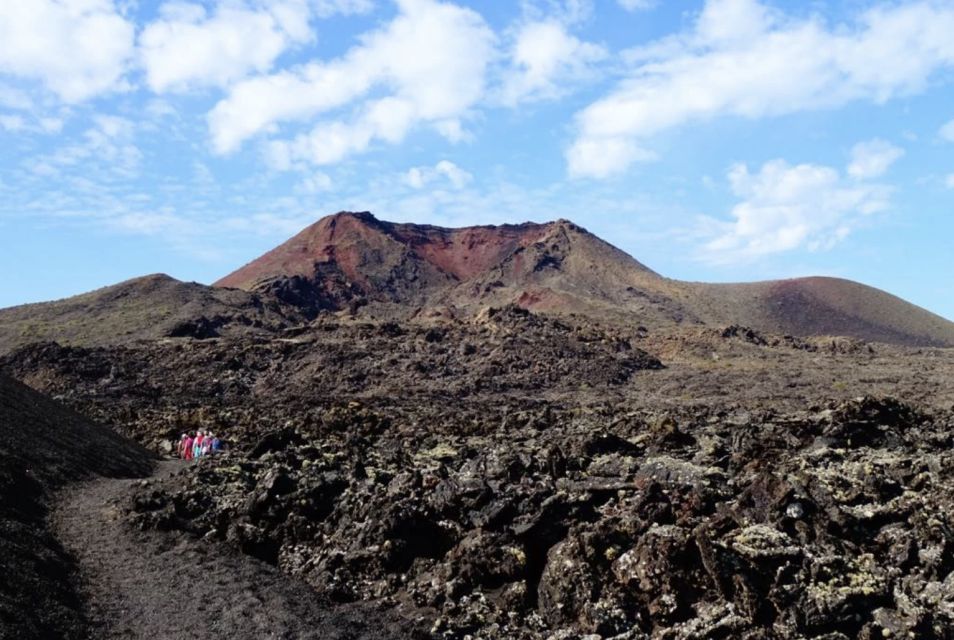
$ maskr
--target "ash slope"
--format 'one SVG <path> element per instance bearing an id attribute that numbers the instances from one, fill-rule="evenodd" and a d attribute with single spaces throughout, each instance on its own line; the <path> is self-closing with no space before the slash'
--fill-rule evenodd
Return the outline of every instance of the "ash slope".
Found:
<path id="1" fill-rule="evenodd" d="M 152 274 L 62 300 L 18 306 L 0 310 L 0 353 L 27 343 L 54 340 L 68 344 L 99 345 L 127 344 L 139 340 L 152 340 L 165 337 L 185 337 L 206 338 L 247 333 L 268 333 L 302 320 L 296 309 L 281 306 L 275 301 L 244 291 L 213 288 L 196 283 L 181 282 L 163 274 Z"/>
<path id="2" fill-rule="evenodd" d="M 664 278 L 621 251 L 569 221 L 454 229 L 379 221 L 369 213 L 342 213 L 321 219 L 285 243 L 215 283 L 219 287 L 237 288 L 272 296 L 312 314 L 347 309 L 386 319 L 437 316 L 468 317 L 484 306 L 514 304 L 533 310 L 560 314 L 577 313 L 665 330 L 684 324 L 716 326 L 738 324 L 769 332 L 803 336 L 842 335 L 863 340 L 922 346 L 954 346 L 954 323 L 877 289 L 846 280 L 830 278 L 809 278 L 741 284 L 688 283 Z"/>
<path id="3" fill-rule="evenodd" d="M 85 638 L 85 609 L 81 598 L 74 589 L 75 577 L 73 563 L 49 530 L 47 518 L 55 492 L 72 482 L 94 476 L 121 477 L 141 476 L 149 473 L 151 456 L 143 449 L 108 429 L 90 423 L 87 419 L 13 380 L 0 375 L 0 573 L 5 577 L 0 583 L 0 638 L 5 638 L 7 631 L 15 630 L 17 638 Z"/>

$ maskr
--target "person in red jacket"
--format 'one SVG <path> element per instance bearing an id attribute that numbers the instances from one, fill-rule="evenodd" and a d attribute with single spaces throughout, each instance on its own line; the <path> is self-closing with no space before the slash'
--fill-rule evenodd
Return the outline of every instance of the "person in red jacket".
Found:
<path id="1" fill-rule="evenodd" d="M 186 460 L 191 460 L 193 452 L 193 446 L 194 442 L 192 436 L 187 436 L 183 444 L 183 455 L 182 457 Z"/>

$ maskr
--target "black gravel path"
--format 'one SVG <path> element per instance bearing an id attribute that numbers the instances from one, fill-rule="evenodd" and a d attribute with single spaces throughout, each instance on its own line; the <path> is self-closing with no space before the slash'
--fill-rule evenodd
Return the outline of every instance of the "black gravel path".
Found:
<path id="1" fill-rule="evenodd" d="M 278 569 L 223 546 L 197 540 L 181 534 L 136 531 L 124 525 L 119 515 L 122 498 L 141 480 L 99 479 L 72 486 L 62 495 L 53 517 L 54 532 L 67 550 L 76 557 L 82 582 L 80 590 L 90 607 L 91 638 L 147 638 L 151 640 L 223 638 L 239 639 L 296 638 L 367 640 L 410 638 L 404 623 L 367 605 L 341 607 L 322 602 L 307 586 L 281 573 Z M 182 463 L 164 461 L 156 471 L 159 476 L 174 472 Z"/>

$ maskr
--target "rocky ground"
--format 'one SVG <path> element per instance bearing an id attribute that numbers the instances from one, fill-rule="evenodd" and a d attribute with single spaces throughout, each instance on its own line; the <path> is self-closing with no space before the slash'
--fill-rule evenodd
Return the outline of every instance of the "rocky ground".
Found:
<path id="1" fill-rule="evenodd" d="M 385 421 L 355 407 L 348 431 L 298 426 L 268 434 L 250 450 L 200 462 L 177 477 L 141 490 L 128 510 L 133 523 L 146 529 L 179 530 L 233 545 L 310 583 L 319 593 L 338 601 L 384 600 L 409 617 L 427 618 L 434 638 L 520 638 L 948 638 L 954 628 L 954 561 L 951 415 L 925 415 L 899 402 L 867 398 L 795 414 L 760 412 L 658 414 L 638 412 L 546 413 L 502 424 L 493 433 L 463 435 L 448 424 L 435 424 L 425 433 L 406 428 L 381 428 Z"/>
<path id="2" fill-rule="evenodd" d="M 474 320 L 399 324 L 323 318 L 275 337 L 181 338 L 82 348 L 41 342 L 0 357 L 0 368 L 161 452 L 184 430 L 213 430 L 231 444 L 230 451 L 139 487 L 118 507 L 123 522 L 147 535 L 191 536 L 242 552 L 314 587 L 318 598 L 340 603 L 376 602 L 435 638 L 819 638 L 952 637 L 954 630 L 953 454 L 954 352 L 942 349 L 913 349 L 835 338 L 801 339 L 761 334 L 744 327 L 694 328 L 664 334 L 570 318 L 552 319 L 511 307 L 487 311 Z"/>

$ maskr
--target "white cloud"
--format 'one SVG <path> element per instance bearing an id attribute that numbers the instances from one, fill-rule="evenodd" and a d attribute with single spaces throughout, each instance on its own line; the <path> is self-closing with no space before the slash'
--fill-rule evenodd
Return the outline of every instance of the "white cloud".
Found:
<path id="1" fill-rule="evenodd" d="M 294 44 L 307 42 L 314 38 L 309 26 L 310 8 L 301 0 L 285 0 L 257 8 L 235 3 L 221 3 L 211 14 L 200 4 L 171 2 L 162 6 L 159 19 L 146 26 L 139 38 L 140 52 L 149 87 L 155 92 L 182 91 L 201 86 L 224 86 L 253 72 L 267 72 L 278 56 Z"/>
<path id="2" fill-rule="evenodd" d="M 713 263 L 742 262 L 765 255 L 798 249 L 819 250 L 830 248 L 845 238 L 864 217 L 888 208 L 890 191 L 882 185 L 847 181 L 835 168 L 810 164 L 790 165 L 781 159 L 765 163 L 754 175 L 746 165 L 736 165 L 729 170 L 728 177 L 732 191 L 741 200 L 730 211 L 731 223 L 708 218 L 703 221 L 705 232 L 713 237 L 703 246 L 703 259 Z"/>
<path id="3" fill-rule="evenodd" d="M 503 103 L 513 106 L 525 100 L 559 97 L 565 90 L 568 83 L 587 74 L 590 65 L 607 57 L 607 51 L 602 46 L 582 41 L 568 33 L 564 25 L 554 20 L 527 23 L 519 29 L 511 54 L 512 68 L 505 77 L 502 93 Z"/>
<path id="4" fill-rule="evenodd" d="M 166 211 L 146 212 L 132 211 L 106 218 L 103 222 L 108 226 L 118 231 L 140 235 L 165 235 L 174 236 L 183 232 L 193 226 L 190 221 L 182 217 Z"/>
<path id="5" fill-rule="evenodd" d="M 303 179 L 300 185 L 301 189 L 306 193 L 311 194 L 333 190 L 334 184 L 330 176 L 320 171 L 312 173 Z"/>
<path id="6" fill-rule="evenodd" d="M 274 158 L 282 158 L 283 162 L 274 164 L 275 168 L 299 162 L 307 162 L 319 165 L 327 165 L 339 163 L 350 155 L 366 151 L 374 140 L 379 139 L 395 144 L 401 141 L 415 120 L 415 105 L 411 100 L 395 97 L 389 97 L 366 102 L 362 107 L 360 114 L 349 122 L 337 120 L 319 123 L 310 133 L 301 135 L 290 141 L 275 141 L 269 144 L 270 155 Z"/>
<path id="7" fill-rule="evenodd" d="M 950 142 L 954 142 L 954 118 L 940 128 L 939 135 L 945 140 Z"/>
<path id="8" fill-rule="evenodd" d="M 658 1 L 654 0 L 617 0 L 618 4 L 624 9 L 628 11 L 644 11 L 655 7 Z"/>
<path id="9" fill-rule="evenodd" d="M 454 189 L 461 189 L 468 185 L 473 179 L 472 175 L 452 162 L 446 160 L 442 160 L 432 167 L 414 167 L 405 174 L 404 179 L 405 183 L 415 189 L 421 189 L 438 179 L 442 178 L 447 180 Z"/>
<path id="10" fill-rule="evenodd" d="M 280 122 L 306 120 L 336 109 L 353 106 L 348 115 L 318 123 L 312 131 L 289 141 L 272 142 L 270 156 L 290 162 L 303 161 L 329 165 L 368 148 L 375 140 L 398 144 L 412 127 L 427 123 L 440 132 L 460 136 L 460 121 L 484 94 L 486 69 L 493 53 L 494 35 L 478 13 L 455 5 L 431 0 L 398 0 L 399 14 L 390 24 L 359 37 L 361 43 L 336 60 L 312 62 L 297 68 L 239 82 L 208 116 L 215 151 L 222 154 L 236 151 L 246 139 L 261 133 L 274 131 Z"/>
<path id="11" fill-rule="evenodd" d="M 62 129 L 64 123 L 62 119 L 51 117 L 42 117 L 32 118 L 28 116 L 17 113 L 13 114 L 0 114 L 0 127 L 10 133 L 22 133 L 26 132 L 33 133 L 48 134 L 59 133 Z"/>
<path id="12" fill-rule="evenodd" d="M 517 25 L 551 21 L 570 26 L 579 24 L 587 21 L 593 16 L 595 7 L 595 0 L 520 0 L 521 18 Z"/>
<path id="13" fill-rule="evenodd" d="M 951 173 L 946 177 L 945 182 L 946 186 L 951 189 L 954 189 L 954 173 Z"/>
<path id="14" fill-rule="evenodd" d="M 373 0 L 313 0 L 313 4 L 317 15 L 322 18 L 330 17 L 337 14 L 349 15 L 370 13 L 374 8 L 374 4 Z"/>
<path id="15" fill-rule="evenodd" d="M 62 129 L 64 125 L 64 121 L 60 118 L 54 117 L 42 117 L 38 119 L 38 124 L 41 131 L 48 134 L 59 133 Z"/>
<path id="16" fill-rule="evenodd" d="M 690 31 L 626 53 L 631 66 L 626 77 L 607 95 L 576 115 L 578 134 L 567 153 L 571 175 L 600 177 L 625 170 L 634 159 L 619 148 L 645 146 L 646 139 L 667 129 L 724 116 L 757 118 L 813 109 L 836 107 L 858 99 L 881 103 L 897 96 L 920 92 L 933 74 L 954 64 L 954 5 L 933 0 L 877 7 L 863 13 L 855 24 L 826 25 L 815 17 L 800 20 L 777 13 L 754 0 L 709 0 Z M 610 145 L 619 162 L 610 168 L 601 156 L 586 150 Z"/>
<path id="17" fill-rule="evenodd" d="M 33 174 L 40 176 L 56 176 L 61 174 L 63 169 L 73 169 L 79 167 L 87 169 L 94 165 L 105 172 L 127 178 L 134 176 L 138 171 L 142 155 L 134 140 L 136 127 L 132 121 L 114 116 L 95 116 L 94 125 L 85 131 L 80 142 L 67 145 L 50 154 L 28 160 L 26 164 Z"/>
<path id="18" fill-rule="evenodd" d="M 636 162 L 647 162 L 655 159 L 655 154 L 628 141 L 620 138 L 608 138 L 603 140 L 589 139 L 578 140 L 567 152 L 566 157 L 571 174 L 579 176 L 584 175 L 597 178 L 606 178 L 618 173 L 621 167 L 627 167 Z"/>
<path id="19" fill-rule="evenodd" d="M 848 174 L 854 179 L 868 179 L 882 176 L 892 164 L 904 155 L 904 150 L 883 140 L 874 139 L 869 141 L 858 143 L 851 150 L 852 159 L 847 169 Z"/>
<path id="20" fill-rule="evenodd" d="M 762 37 L 778 24 L 779 20 L 768 8 L 757 0 L 707 0 L 696 24 L 694 37 L 701 46 L 719 46 L 740 45 L 745 46 L 752 40 Z"/>
<path id="21" fill-rule="evenodd" d="M 122 88 L 124 83 L 122 79 L 134 50 L 134 26 L 121 15 L 112 0 L 37 0 L 21 1 L 11 0 L 0 2 L 0 72 L 39 81 L 66 102 L 75 104 L 100 94 Z"/>
<path id="22" fill-rule="evenodd" d="M 473 176 L 450 161 L 442 160 L 435 167 L 436 171 L 448 179 L 455 188 L 462 188 L 468 184 L 473 180 Z"/>

